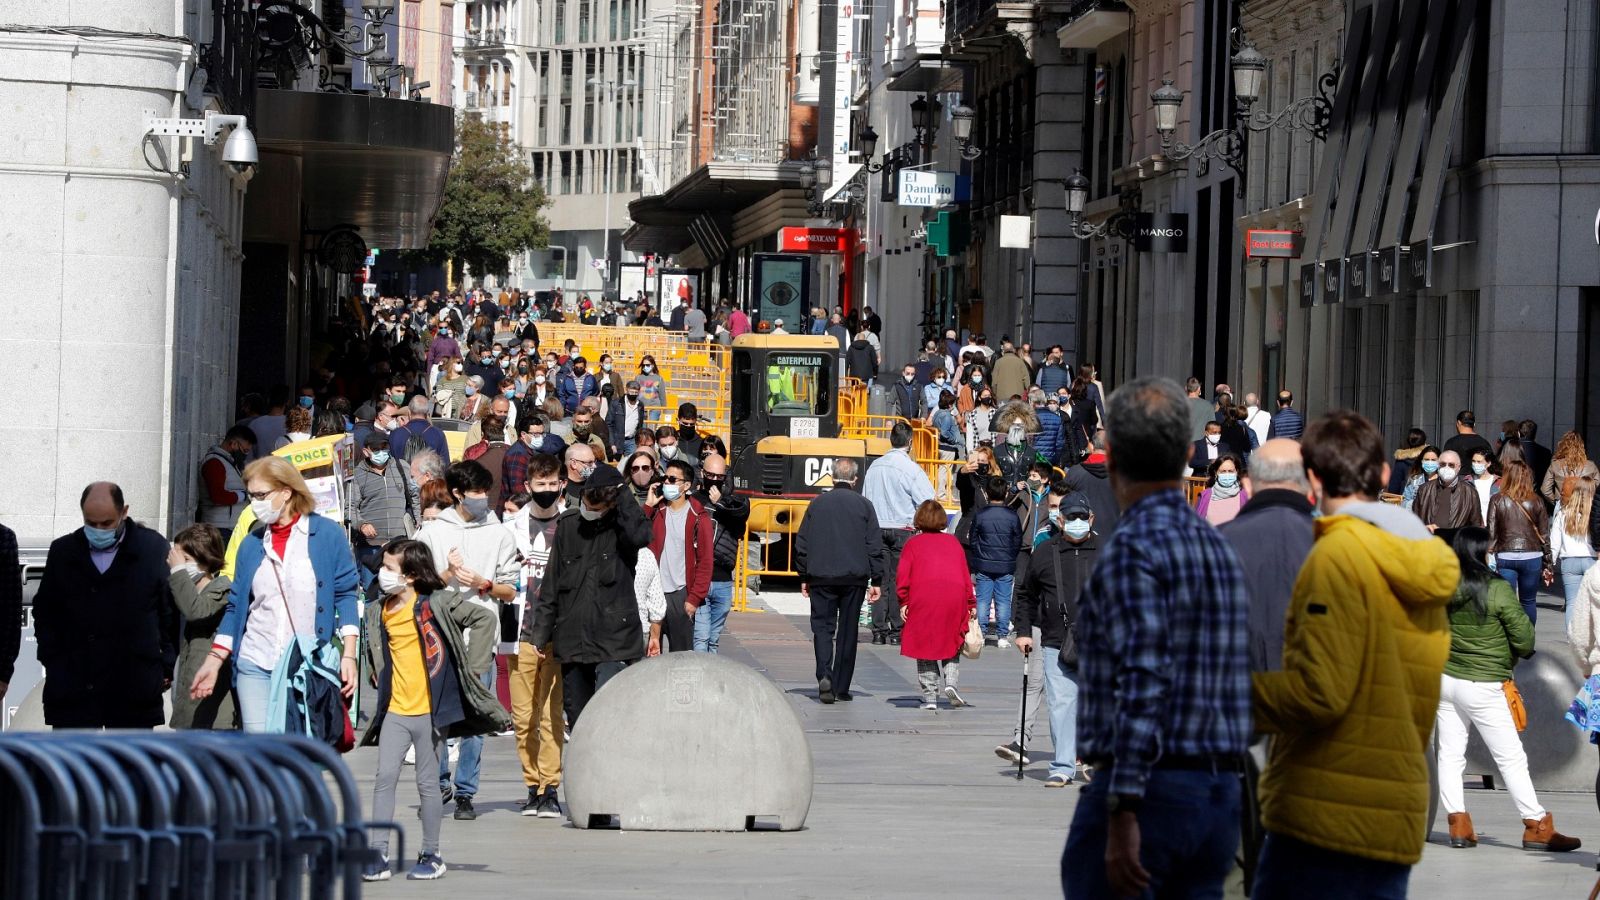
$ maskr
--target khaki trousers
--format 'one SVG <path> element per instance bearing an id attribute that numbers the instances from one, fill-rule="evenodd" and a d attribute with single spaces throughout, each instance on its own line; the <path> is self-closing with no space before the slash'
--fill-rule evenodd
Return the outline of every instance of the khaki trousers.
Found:
<path id="1" fill-rule="evenodd" d="M 508 660 L 510 694 L 516 740 L 526 786 L 542 790 L 560 785 L 561 780 L 561 759 L 565 738 L 560 663 L 550 658 L 538 659 L 529 643 L 518 644 L 519 652 Z"/>

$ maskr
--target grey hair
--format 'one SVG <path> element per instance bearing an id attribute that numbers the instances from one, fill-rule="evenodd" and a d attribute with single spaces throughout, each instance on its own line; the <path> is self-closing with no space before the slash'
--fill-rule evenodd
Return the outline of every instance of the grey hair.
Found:
<path id="1" fill-rule="evenodd" d="M 409 408 L 412 415 L 424 417 L 428 417 L 432 409 L 433 403 L 427 396 L 419 395 L 410 400 Z"/>
<path id="2" fill-rule="evenodd" d="M 1174 480 L 1180 477 L 1188 462 L 1191 428 L 1189 403 L 1182 388 L 1173 380 L 1157 377 L 1142 377 L 1126 383 L 1111 394 L 1107 401 L 1105 429 L 1108 453 L 1119 477 L 1136 482 L 1157 482 Z"/>
<path id="3" fill-rule="evenodd" d="M 472 375 L 467 378 L 467 383 L 480 390 L 484 385 L 484 379 L 478 375 Z"/>
<path id="4" fill-rule="evenodd" d="M 1251 461 L 1249 472 L 1254 490 L 1258 492 L 1263 489 L 1277 487 L 1292 489 L 1300 493 L 1309 491 L 1309 484 L 1306 477 L 1304 463 L 1298 459 L 1277 460 L 1257 455 Z"/>
<path id="5" fill-rule="evenodd" d="M 1034 385 L 1028 391 L 1028 401 L 1036 406 L 1043 405 L 1048 401 L 1045 393 L 1041 387 Z"/>
<path id="6" fill-rule="evenodd" d="M 844 482 L 855 483 L 859 470 L 857 462 L 849 458 L 840 458 L 835 460 L 832 473 L 833 479 L 837 482 Z"/>
<path id="7" fill-rule="evenodd" d="M 437 452 L 430 449 L 422 449 L 411 455 L 410 463 L 413 473 L 419 476 L 426 476 L 427 480 L 444 479 L 446 474 L 446 465 Z"/>

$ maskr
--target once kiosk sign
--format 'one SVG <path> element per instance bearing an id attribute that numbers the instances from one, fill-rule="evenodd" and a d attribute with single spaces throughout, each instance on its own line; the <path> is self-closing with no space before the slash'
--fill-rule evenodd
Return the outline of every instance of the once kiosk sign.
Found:
<path id="1" fill-rule="evenodd" d="M 1136 215 L 1134 227 L 1134 250 L 1141 252 L 1166 252 L 1183 253 L 1188 251 L 1188 214 L 1167 214 L 1141 213 Z"/>

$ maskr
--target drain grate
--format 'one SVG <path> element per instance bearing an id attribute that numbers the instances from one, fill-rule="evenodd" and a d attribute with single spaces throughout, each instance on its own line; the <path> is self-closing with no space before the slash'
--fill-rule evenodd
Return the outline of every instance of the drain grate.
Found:
<path id="1" fill-rule="evenodd" d="M 860 728 L 826 728 L 828 729 L 813 730 L 809 733 L 838 734 L 877 734 L 900 735 L 920 735 L 920 731 L 913 729 L 882 729 Z"/>

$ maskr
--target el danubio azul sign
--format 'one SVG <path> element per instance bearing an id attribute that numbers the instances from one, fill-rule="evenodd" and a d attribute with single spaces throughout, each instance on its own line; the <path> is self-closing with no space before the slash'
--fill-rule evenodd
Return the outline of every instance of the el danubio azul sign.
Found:
<path id="1" fill-rule="evenodd" d="M 899 175 L 897 204 L 902 206 L 919 207 L 937 207 L 950 204 L 956 201 L 957 173 L 919 170 L 900 170 Z"/>

